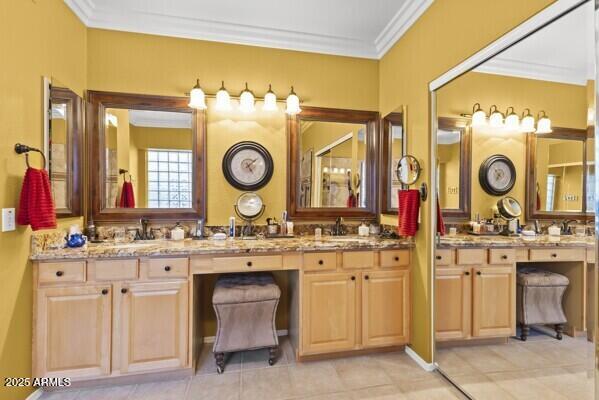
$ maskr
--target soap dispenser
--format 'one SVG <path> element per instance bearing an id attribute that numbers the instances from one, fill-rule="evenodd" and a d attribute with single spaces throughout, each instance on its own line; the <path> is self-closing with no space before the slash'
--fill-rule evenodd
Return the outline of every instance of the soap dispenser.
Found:
<path id="1" fill-rule="evenodd" d="M 183 228 L 178 221 L 175 226 L 171 231 L 170 233 L 172 241 L 173 240 L 183 240 L 185 236 L 185 232 Z"/>
<path id="2" fill-rule="evenodd" d="M 370 229 L 369 227 L 364 220 L 363 220 L 361 224 L 358 229 L 358 235 L 361 236 L 369 236 Z"/>

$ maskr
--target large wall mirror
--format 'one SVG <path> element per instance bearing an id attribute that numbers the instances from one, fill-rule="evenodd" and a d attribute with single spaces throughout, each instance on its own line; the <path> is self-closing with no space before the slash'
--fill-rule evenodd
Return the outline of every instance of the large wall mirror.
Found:
<path id="1" fill-rule="evenodd" d="M 291 118 L 289 122 L 289 150 L 290 154 L 288 196 L 288 209 L 292 217 L 299 219 L 317 219 L 337 217 L 359 218 L 376 217 L 376 189 L 376 126 L 378 114 L 373 112 L 304 107 L 301 114 Z"/>
<path id="2" fill-rule="evenodd" d="M 393 112 L 384 117 L 382 121 L 381 148 L 381 213 L 392 214 L 398 213 L 398 192 L 401 188 L 401 184 L 398 179 L 396 172 L 399 161 L 406 153 L 407 146 L 406 123 L 406 109 L 403 107 Z"/>
<path id="3" fill-rule="evenodd" d="M 50 80 L 45 79 L 45 90 L 46 94 L 45 109 L 47 132 L 44 146 L 53 197 L 55 204 L 57 217 L 69 217 L 82 215 L 82 206 L 83 202 L 82 187 L 83 164 L 82 159 L 83 135 L 83 99 L 55 77 Z"/>
<path id="4" fill-rule="evenodd" d="M 89 127 L 91 133 L 92 159 L 91 178 L 92 186 L 92 207 L 93 217 L 96 221 L 137 219 L 141 216 L 162 219 L 194 219 L 205 215 L 204 183 L 205 179 L 205 130 L 204 113 L 190 109 L 185 98 L 94 92 L 89 92 L 89 100 L 91 107 Z"/>
<path id="5" fill-rule="evenodd" d="M 588 217 L 593 217 L 595 176 L 594 167 L 594 139 L 587 137 L 587 129 L 570 129 L 554 127 L 552 133 L 539 135 L 535 134 L 529 134 L 527 140 L 527 178 L 526 207 L 528 219 L 546 219 L 569 218 L 584 219 Z"/>

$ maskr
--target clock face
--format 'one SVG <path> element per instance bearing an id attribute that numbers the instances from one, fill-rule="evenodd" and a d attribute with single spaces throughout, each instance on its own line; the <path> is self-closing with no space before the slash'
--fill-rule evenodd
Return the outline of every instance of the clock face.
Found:
<path id="1" fill-rule="evenodd" d="M 502 155 L 493 155 L 482 163 L 479 172 L 479 180 L 482 187 L 489 194 L 498 196 L 507 194 L 514 187 L 516 176 L 516 171 L 514 166 L 510 159 Z"/>
<path id="2" fill-rule="evenodd" d="M 228 182 L 233 186 L 241 190 L 256 190 L 266 185 L 272 176 L 273 170 L 273 163 L 272 158 L 266 149 L 257 143 L 251 142 L 240 142 L 230 148 L 225 155 L 223 159 L 223 172 Z"/>
<path id="3" fill-rule="evenodd" d="M 491 164 L 487 172 L 487 179 L 491 186 L 496 190 L 501 191 L 506 190 L 509 186 L 512 176 L 511 171 L 508 164 L 501 160 L 498 160 Z"/>

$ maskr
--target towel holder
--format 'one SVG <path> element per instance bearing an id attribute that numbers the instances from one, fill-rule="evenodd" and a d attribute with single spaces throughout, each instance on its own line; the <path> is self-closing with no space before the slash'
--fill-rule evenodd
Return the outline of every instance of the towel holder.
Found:
<path id="1" fill-rule="evenodd" d="M 18 143 L 16 143 L 14 148 L 16 153 L 19 154 L 25 154 L 26 163 L 29 168 L 31 167 L 29 163 L 29 152 L 38 152 L 42 156 L 43 162 L 43 168 L 41 169 L 46 169 L 47 161 L 45 156 L 41 150 L 37 148 Z"/>

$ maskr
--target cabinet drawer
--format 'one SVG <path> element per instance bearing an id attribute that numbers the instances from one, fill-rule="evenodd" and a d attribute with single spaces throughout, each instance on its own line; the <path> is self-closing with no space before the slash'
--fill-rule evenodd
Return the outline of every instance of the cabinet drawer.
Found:
<path id="1" fill-rule="evenodd" d="M 584 249 L 580 248 L 570 248 L 566 249 L 530 249 L 529 253 L 529 257 L 530 261 L 571 261 L 584 260 L 586 256 Z"/>
<path id="2" fill-rule="evenodd" d="M 595 263 L 595 250 L 591 249 L 587 249 L 586 252 L 586 257 L 587 263 Z"/>
<path id="3" fill-rule="evenodd" d="M 373 268 L 375 263 L 374 261 L 375 257 L 375 253 L 372 251 L 344 251 L 342 254 L 342 265 L 343 269 L 362 269 Z"/>
<path id="4" fill-rule="evenodd" d="M 477 265 L 484 264 L 486 260 L 486 249 L 456 249 L 456 265 Z"/>
<path id="5" fill-rule="evenodd" d="M 335 270 L 337 265 L 337 254 L 334 252 L 317 252 L 313 253 L 305 253 L 303 256 L 303 269 L 306 271 L 328 271 Z"/>
<path id="6" fill-rule="evenodd" d="M 72 262 L 62 262 L 40 263 L 38 266 L 38 279 L 39 283 L 70 283 L 85 282 L 85 261 L 74 261 Z"/>
<path id="7" fill-rule="evenodd" d="M 488 260 L 488 264 L 513 264 L 516 259 L 516 253 L 514 249 L 489 249 Z"/>
<path id="8" fill-rule="evenodd" d="M 213 258 L 213 264 L 215 272 L 242 271 L 246 270 L 249 271 L 263 271 L 281 269 L 283 264 L 282 257 L 281 255 L 262 255 L 258 256 L 223 257 Z"/>
<path id="9" fill-rule="evenodd" d="M 452 250 L 450 249 L 437 249 L 435 252 L 435 266 L 446 266 L 452 264 Z"/>
<path id="10" fill-rule="evenodd" d="M 410 265 L 410 250 L 385 250 L 380 252 L 380 266 L 384 268 L 395 267 L 405 267 Z"/>
<path id="11" fill-rule="evenodd" d="M 148 278 L 186 278 L 188 275 L 188 258 L 158 258 L 154 259 L 149 259 L 147 274 Z"/>
<path id="12" fill-rule="evenodd" d="M 138 259 L 124 259 L 122 260 L 91 260 L 88 264 L 88 280 L 103 281 L 130 280 L 134 280 L 138 279 Z"/>

